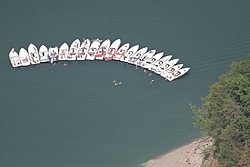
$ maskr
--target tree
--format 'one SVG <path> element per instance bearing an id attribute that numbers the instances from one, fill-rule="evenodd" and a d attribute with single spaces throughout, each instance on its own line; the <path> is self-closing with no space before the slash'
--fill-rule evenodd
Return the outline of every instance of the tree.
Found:
<path id="1" fill-rule="evenodd" d="M 210 91 L 208 95 L 202 99 L 203 102 L 201 107 L 197 107 L 196 105 L 190 105 L 192 110 L 196 117 L 195 127 L 200 127 L 204 134 L 210 136 L 214 139 L 214 143 L 210 150 L 210 158 L 212 157 L 211 165 L 216 161 L 218 166 L 234 166 L 238 167 L 250 165 L 250 151 L 249 147 L 250 141 L 250 55 L 248 55 L 246 60 L 231 64 L 231 68 L 229 72 L 220 76 L 218 81 L 210 87 Z"/>

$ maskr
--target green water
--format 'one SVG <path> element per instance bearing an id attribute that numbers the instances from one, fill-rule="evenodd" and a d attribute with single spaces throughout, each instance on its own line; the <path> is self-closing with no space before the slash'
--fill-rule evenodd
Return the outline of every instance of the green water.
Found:
<path id="1" fill-rule="evenodd" d="M 189 107 L 190 102 L 201 105 L 200 98 L 208 94 L 209 86 L 218 80 L 218 76 L 228 71 L 232 61 L 244 60 L 246 55 L 250 53 L 249 12 L 249 1 L 181 1 L 141 0 L 131 1 L 98 0 L 72 1 L 16 1 L 1 1 L 0 20 L 1 53 L 0 60 L 0 166 L 9 167 L 31 167 L 35 166 L 48 167 L 118 167 L 136 167 L 140 164 L 183 145 L 199 137 L 201 132 L 193 127 L 194 118 Z M 60 63 L 54 66 L 50 64 L 43 64 L 16 69 L 11 67 L 8 57 L 9 50 L 13 47 L 18 51 L 22 47 L 26 48 L 31 42 L 40 47 L 43 43 L 47 46 L 59 46 L 64 42 L 70 44 L 74 39 L 83 37 L 115 40 L 120 37 L 123 43 L 129 42 L 131 46 L 138 44 L 142 47 L 146 46 L 159 52 L 163 51 L 166 55 L 171 54 L 187 67 L 191 67 L 190 72 L 179 79 L 169 83 L 159 76 L 155 75 L 150 76 L 141 69 L 136 70 L 135 66 L 115 61 L 106 62 L 98 61 L 70 62 L 66 68 Z M 122 81 L 122 85 L 115 86 L 111 83 L 114 79 Z M 156 80 L 153 84 L 149 84 L 152 79 Z"/>

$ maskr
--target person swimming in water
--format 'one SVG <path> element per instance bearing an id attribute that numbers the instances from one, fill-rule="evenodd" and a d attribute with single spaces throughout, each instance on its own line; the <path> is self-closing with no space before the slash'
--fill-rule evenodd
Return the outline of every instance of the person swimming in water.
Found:
<path id="1" fill-rule="evenodd" d="M 112 83 L 114 83 L 115 86 L 120 85 L 123 83 L 121 81 L 117 83 L 116 79 L 115 81 L 114 79 Z"/>

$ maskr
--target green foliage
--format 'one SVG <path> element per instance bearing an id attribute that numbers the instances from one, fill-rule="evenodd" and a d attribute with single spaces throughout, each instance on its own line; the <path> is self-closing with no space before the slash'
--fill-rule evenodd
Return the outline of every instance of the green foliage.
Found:
<path id="1" fill-rule="evenodd" d="M 217 82 L 210 87 L 210 91 L 208 95 L 202 99 L 203 103 L 201 107 L 199 108 L 194 105 L 190 105 L 192 110 L 196 117 L 196 121 L 194 124 L 195 127 L 200 127 L 203 132 L 207 135 L 213 137 L 214 141 L 213 149 L 211 149 L 210 155 L 212 155 L 213 159 L 219 161 L 220 166 L 234 166 L 238 167 L 245 166 L 249 166 L 250 162 L 250 151 L 249 147 L 250 141 L 250 55 L 248 55 L 246 60 L 231 64 L 231 69 L 228 73 L 224 74 L 219 77 L 219 82 Z"/>

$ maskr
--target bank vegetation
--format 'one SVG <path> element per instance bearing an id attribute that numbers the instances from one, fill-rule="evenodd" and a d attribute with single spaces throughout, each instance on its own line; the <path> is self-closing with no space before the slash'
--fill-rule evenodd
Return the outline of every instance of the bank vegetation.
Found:
<path id="1" fill-rule="evenodd" d="M 245 60 L 236 63 L 232 63 L 230 67 L 230 71 L 220 76 L 219 81 L 212 85 L 208 95 L 202 99 L 202 106 L 198 107 L 195 105 L 190 105 L 193 112 L 195 114 L 196 122 L 194 123 L 195 127 L 199 127 L 206 136 L 212 137 L 214 144 L 207 148 L 202 152 L 206 155 L 202 166 L 211 167 L 250 167 L 250 151 L 249 147 L 250 143 L 250 55 L 248 55 Z"/>

